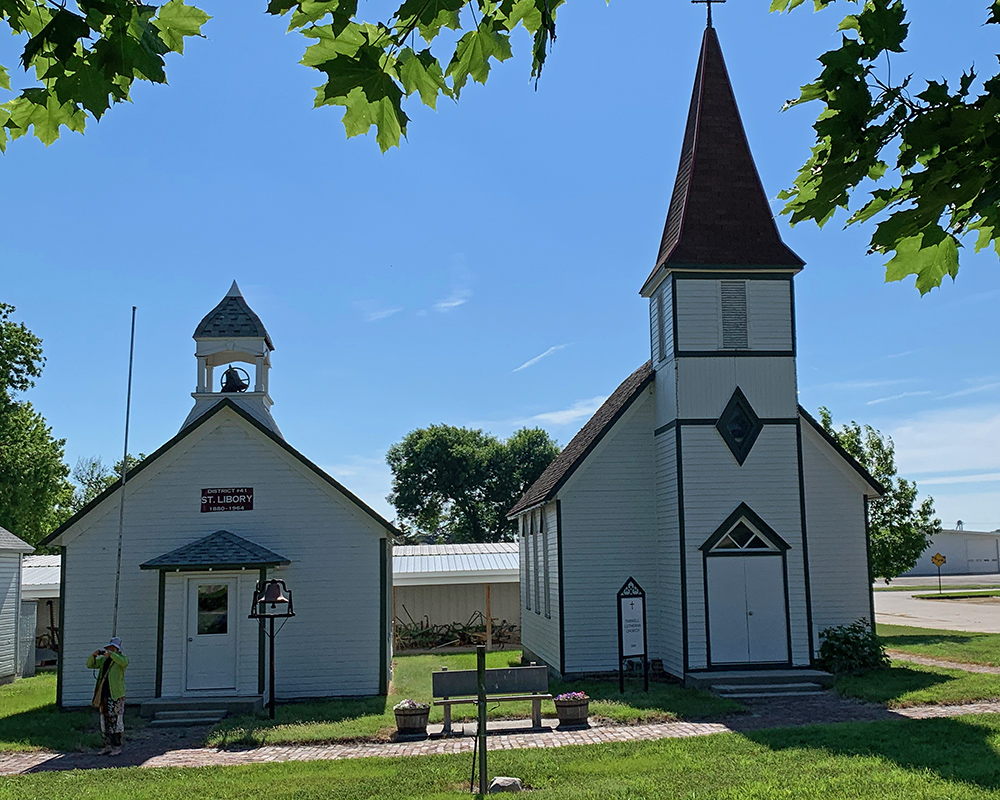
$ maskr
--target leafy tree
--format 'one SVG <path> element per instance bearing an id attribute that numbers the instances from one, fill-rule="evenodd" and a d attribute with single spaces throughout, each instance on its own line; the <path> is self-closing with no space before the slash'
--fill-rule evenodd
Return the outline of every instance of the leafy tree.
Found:
<path id="1" fill-rule="evenodd" d="M 10 317 L 15 310 L 12 306 L 0 304 L 0 525 L 33 545 L 69 515 L 68 509 L 72 496 L 72 487 L 67 479 L 68 469 L 63 461 L 64 440 L 54 438 L 45 420 L 28 402 L 15 400 L 16 395 L 31 388 L 44 363 L 40 340 L 22 324 L 13 322 Z"/>
<path id="2" fill-rule="evenodd" d="M 512 538 L 515 532 L 514 526 L 506 520 L 506 512 L 558 454 L 560 448 L 542 429 L 521 429 L 505 441 L 483 431 L 444 425 L 435 425 L 412 431 L 389 449 L 386 459 L 393 473 L 392 493 L 386 498 L 396 508 L 401 529 L 414 541 L 449 542 L 494 542 Z"/>
<path id="3" fill-rule="evenodd" d="M 876 184 L 868 200 L 847 219 L 847 226 L 879 219 L 869 245 L 871 253 L 894 254 L 886 265 L 886 281 L 899 281 L 912 274 L 921 295 L 940 285 L 945 276 L 957 277 L 960 247 L 971 235 L 977 252 L 989 246 L 1000 252 L 1000 193 L 994 176 L 1000 168 L 1000 73 L 987 77 L 977 95 L 978 74 L 972 65 L 951 86 L 947 80 L 916 81 L 913 75 L 892 76 L 891 55 L 904 52 L 909 26 L 903 0 L 849 0 L 861 7 L 840 22 L 841 45 L 819 57 L 823 69 L 816 81 L 803 87 L 800 96 L 785 107 L 816 101 L 823 105 L 815 126 L 816 140 L 811 157 L 801 169 L 792 187 L 782 194 L 792 224 L 809 219 L 823 226 L 840 208 L 848 209 L 862 185 Z M 1000 0 L 983 1 L 985 23 L 1000 24 Z M 772 0 L 771 11 L 791 11 L 805 0 Z M 836 0 L 813 0 L 818 11 Z"/>
<path id="4" fill-rule="evenodd" d="M 75 513 L 101 493 L 121 480 L 122 460 L 117 461 L 113 468 L 106 466 L 100 456 L 80 457 L 72 472 L 72 478 L 77 483 L 70 509 Z M 147 456 L 141 452 L 138 457 L 128 454 L 127 459 L 127 470 L 131 470 Z"/>
<path id="5" fill-rule="evenodd" d="M 941 521 L 934 516 L 933 498 L 927 497 L 917 505 L 917 488 L 915 483 L 897 476 L 892 439 L 869 426 L 852 422 L 835 430 L 830 411 L 824 407 L 819 410 L 822 425 L 827 432 L 834 436 L 844 449 L 868 470 L 886 489 L 885 497 L 869 502 L 869 519 L 873 576 L 889 583 L 894 578 L 914 567 L 933 536 L 941 531 Z"/>

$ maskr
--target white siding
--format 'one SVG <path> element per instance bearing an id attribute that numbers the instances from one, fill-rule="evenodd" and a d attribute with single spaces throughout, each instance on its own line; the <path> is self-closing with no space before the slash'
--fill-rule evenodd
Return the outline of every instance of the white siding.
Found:
<path id="1" fill-rule="evenodd" d="M 678 416 L 682 419 L 715 419 L 721 414 L 737 386 L 742 390 L 760 418 L 796 419 L 798 414 L 795 363 L 792 357 L 736 357 L 689 358 L 677 359 L 677 390 Z"/>
<path id="2" fill-rule="evenodd" d="M 560 648 L 559 637 L 560 623 L 558 599 L 560 576 L 558 568 L 557 519 L 556 502 L 545 504 L 541 511 L 545 517 L 544 524 L 548 530 L 549 598 L 550 614 L 545 616 L 545 598 L 539 598 L 542 602 L 533 602 L 530 610 L 522 608 L 521 615 L 521 640 L 525 647 L 550 666 L 558 670 L 560 666 Z M 541 547 L 541 536 L 537 534 Z M 536 518 L 540 511 L 535 511 Z"/>
<path id="3" fill-rule="evenodd" d="M 678 351 L 717 351 L 722 349 L 720 280 L 681 279 L 676 281 Z M 747 309 L 749 340 L 749 350 L 789 351 L 793 350 L 791 283 L 786 280 L 746 280 L 747 290 Z"/>
<path id="4" fill-rule="evenodd" d="M 650 615 L 647 624 L 656 628 L 648 643 L 652 652 L 662 659 L 666 671 L 679 677 L 684 676 L 683 649 L 683 632 L 679 522 L 676 446 L 676 430 L 668 430 L 656 438 L 656 521 L 658 558 L 660 573 L 656 589 L 657 604 L 648 610 L 657 616 Z"/>
<path id="5" fill-rule="evenodd" d="M 681 279 L 676 281 L 677 304 L 677 349 L 681 351 L 715 351 L 721 347 L 721 311 L 719 281 L 713 280 Z"/>
<path id="6" fill-rule="evenodd" d="M 683 426 L 681 430 L 683 469 L 684 513 L 689 644 L 689 670 L 707 667 L 703 557 L 699 547 L 741 503 L 745 502 L 791 546 L 787 554 L 788 583 L 793 665 L 808 665 L 810 660 L 807 626 L 796 432 L 795 425 L 766 425 L 743 466 L 739 466 L 713 425 Z"/>
<path id="7" fill-rule="evenodd" d="M 791 307 L 791 282 L 786 280 L 748 280 L 747 285 L 747 296 L 749 323 L 749 342 L 751 350 L 791 351 L 793 347 L 792 314 Z"/>
<path id="8" fill-rule="evenodd" d="M 616 593 L 631 575 L 646 590 L 648 609 L 658 609 L 663 601 L 656 589 L 658 578 L 655 493 L 655 460 L 653 439 L 654 405 L 651 388 L 646 390 L 608 433 L 559 494 L 563 501 L 563 541 L 566 673 L 617 670 L 618 649 Z M 655 638 L 650 643 L 651 657 L 660 657 L 653 649 Z"/>
<path id="9" fill-rule="evenodd" d="M 477 610 L 485 615 L 486 609 L 485 595 L 486 584 L 453 584 L 410 586 L 396 586 L 395 591 L 395 618 L 408 625 L 412 616 L 413 622 L 427 622 L 435 624 L 467 623 Z M 519 583 L 491 583 L 490 595 L 491 617 L 520 626 L 521 617 L 519 593 Z"/>
<path id="10" fill-rule="evenodd" d="M 344 496 L 230 410 L 223 410 L 129 482 L 123 555 L 119 631 L 131 660 L 128 672 L 129 696 L 135 700 L 154 696 L 158 585 L 157 572 L 138 570 L 138 564 L 223 528 L 288 557 L 292 565 L 270 572 L 284 579 L 294 594 L 296 617 L 286 623 L 277 652 L 278 697 L 295 697 L 375 694 L 379 687 L 380 602 L 379 585 L 379 540 L 385 529 Z M 82 519 L 65 537 L 66 565 L 63 700 L 66 705 L 86 705 L 91 699 L 92 677 L 83 665 L 88 653 L 106 641 L 111 628 L 117 531 L 117 494 Z M 254 486 L 256 508 L 250 512 L 200 513 L 200 490 L 209 486 Z M 184 648 L 175 630 L 164 643 L 166 679 L 166 653 Z M 242 582 L 238 608 L 249 610 L 251 581 Z M 256 640 L 247 668 L 256 669 Z"/>
<path id="11" fill-rule="evenodd" d="M 693 359 L 675 359 L 662 364 L 656 369 L 655 378 L 655 402 L 656 406 L 654 430 L 673 421 L 677 418 L 677 383 L 678 369 Z"/>
<path id="12" fill-rule="evenodd" d="M 850 623 L 859 618 L 869 619 L 871 614 L 867 548 L 864 514 L 865 483 L 842 457 L 807 424 L 802 424 L 803 463 L 806 495 L 806 514 L 814 641 L 818 650 L 818 633 L 826 627 Z"/>
<path id="13" fill-rule="evenodd" d="M 16 673 L 18 656 L 18 633 L 20 610 L 19 605 L 20 553 L 0 551 L 0 679 L 8 678 Z"/>
<path id="14" fill-rule="evenodd" d="M 673 284 L 672 280 L 667 279 L 650 298 L 650 321 L 652 362 L 654 366 L 662 360 L 671 358 L 673 354 L 673 345 L 672 300 Z"/>

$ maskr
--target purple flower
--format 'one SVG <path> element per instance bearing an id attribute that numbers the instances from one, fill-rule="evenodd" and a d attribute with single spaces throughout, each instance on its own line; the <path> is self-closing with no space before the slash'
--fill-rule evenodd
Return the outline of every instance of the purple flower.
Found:
<path id="1" fill-rule="evenodd" d="M 569 692 L 561 694 L 555 697 L 555 700 L 564 701 L 578 701 L 589 700 L 589 698 L 585 692 L 580 691 L 578 692 Z"/>

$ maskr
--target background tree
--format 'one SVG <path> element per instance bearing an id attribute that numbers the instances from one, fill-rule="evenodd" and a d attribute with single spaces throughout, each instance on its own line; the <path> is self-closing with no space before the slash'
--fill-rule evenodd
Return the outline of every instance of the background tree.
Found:
<path id="1" fill-rule="evenodd" d="M 412 431 L 389 449 L 386 459 L 393 473 L 392 491 L 387 499 L 397 510 L 399 527 L 413 541 L 438 542 L 495 542 L 513 538 L 514 525 L 506 520 L 506 513 L 560 451 L 556 443 L 542 429 L 521 429 L 505 441 L 483 431 L 446 425 L 435 425 Z"/>
<path id="2" fill-rule="evenodd" d="M 69 470 L 63 462 L 65 440 L 54 438 L 45 420 L 28 402 L 16 400 L 17 395 L 32 387 L 44 364 L 40 339 L 30 332 L 23 323 L 15 323 L 9 318 L 16 309 L 0 302 L 0 525 L 33 545 L 68 516 L 73 489 L 67 478 Z"/>
<path id="3" fill-rule="evenodd" d="M 894 457 L 894 445 L 890 436 L 884 436 L 870 426 L 860 426 L 856 421 L 835 429 L 830 411 L 824 407 L 819 410 L 822 426 L 887 489 L 886 496 L 869 502 L 869 518 L 873 577 L 887 582 L 914 567 L 933 536 L 941 531 L 941 521 L 934 516 L 933 498 L 927 497 L 917 505 L 917 484 L 898 477 Z"/>
<path id="4" fill-rule="evenodd" d="M 72 477 L 77 485 L 74 491 L 70 509 L 75 513 L 104 491 L 119 482 L 121 478 L 122 460 L 117 461 L 113 468 L 106 465 L 99 456 L 80 457 L 72 472 Z M 128 454 L 127 459 L 127 469 L 131 470 L 147 456 L 141 452 L 138 457 Z"/>

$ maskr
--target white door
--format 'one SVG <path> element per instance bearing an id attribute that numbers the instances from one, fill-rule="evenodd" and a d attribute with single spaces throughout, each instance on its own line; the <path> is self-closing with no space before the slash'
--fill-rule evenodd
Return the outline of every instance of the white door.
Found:
<path id="1" fill-rule="evenodd" d="M 236 688 L 236 579 L 210 577 L 190 578 L 188 584 L 188 617 L 186 651 L 186 690 L 219 690 Z"/>
<path id="2" fill-rule="evenodd" d="M 995 573 L 1000 571 L 998 562 L 997 539 L 984 537 L 985 540 L 967 539 L 967 570 L 969 574 L 976 574 Z"/>
<path id="3" fill-rule="evenodd" d="M 711 660 L 712 664 L 726 664 L 786 662 L 788 658 L 783 559 L 777 556 L 721 556 L 706 559 L 708 574 L 708 606 Z"/>

